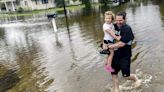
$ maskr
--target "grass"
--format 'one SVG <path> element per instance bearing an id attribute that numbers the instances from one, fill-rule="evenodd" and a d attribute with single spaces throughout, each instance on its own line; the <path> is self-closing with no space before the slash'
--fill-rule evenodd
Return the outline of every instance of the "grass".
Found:
<path id="1" fill-rule="evenodd" d="M 8 17 L 17 16 L 29 16 L 35 14 L 43 14 L 51 12 L 49 11 L 59 12 L 57 11 L 62 11 L 65 9 L 63 8 L 51 8 L 49 9 L 36 10 L 25 12 L 21 12 L 23 13 L 16 12 L 4 13 L 0 13 L 0 18 Z M 67 6 L 66 9 L 69 10 L 77 10 L 85 7 L 85 5 L 75 5 L 73 6 Z M 99 6 L 102 4 L 96 3 L 94 4 L 91 5 L 93 6 Z"/>
<path id="2" fill-rule="evenodd" d="M 52 8 L 50 9 L 36 10 L 25 12 L 21 12 L 23 13 L 16 12 L 4 13 L 0 14 L 0 18 L 5 17 L 18 16 L 29 16 L 35 14 L 42 14 L 47 13 L 54 10 L 55 12 L 59 11 L 63 11 L 65 9 L 63 8 Z M 68 10 L 77 10 L 85 7 L 85 5 L 77 5 L 75 6 L 69 6 L 65 8 Z"/>

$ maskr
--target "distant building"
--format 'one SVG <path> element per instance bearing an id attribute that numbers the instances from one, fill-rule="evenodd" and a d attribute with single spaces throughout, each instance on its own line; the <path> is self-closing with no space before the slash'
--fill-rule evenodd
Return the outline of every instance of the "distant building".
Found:
<path id="1" fill-rule="evenodd" d="M 57 0 L 0 0 L 0 12 L 5 12 L 16 11 L 20 9 L 21 8 L 24 10 L 34 10 L 45 9 L 52 8 L 56 7 L 56 3 L 54 2 Z M 78 5 L 82 4 L 81 0 L 65 0 L 65 4 L 69 6 L 70 5 Z M 97 3 L 100 1 L 98 0 L 91 0 L 91 3 Z"/>
<path id="2" fill-rule="evenodd" d="M 11 11 L 15 11 L 20 7 L 27 9 L 27 8 L 31 10 L 45 9 L 52 8 L 56 7 L 55 2 L 55 0 L 1 0 L 0 3 L 1 4 L 0 7 L 0 13 L 2 11 L 7 12 Z"/>
<path id="3" fill-rule="evenodd" d="M 27 6 L 31 7 L 32 10 L 45 9 L 52 8 L 56 7 L 55 0 L 22 0 L 21 3 L 23 3 L 19 5 L 22 6 Z"/>
<path id="4" fill-rule="evenodd" d="M 16 2 L 16 0 L 1 0 L 0 2 L 1 6 L 0 4 L 0 10 L 3 11 L 8 11 L 6 12 L 11 11 L 15 11 L 16 7 L 15 8 Z"/>
<path id="5" fill-rule="evenodd" d="M 69 0 L 67 3 L 67 5 L 78 5 L 83 3 L 79 0 L 73 1 L 74 0 Z"/>
<path id="6" fill-rule="evenodd" d="M 92 3 L 99 3 L 99 0 L 91 0 Z"/>

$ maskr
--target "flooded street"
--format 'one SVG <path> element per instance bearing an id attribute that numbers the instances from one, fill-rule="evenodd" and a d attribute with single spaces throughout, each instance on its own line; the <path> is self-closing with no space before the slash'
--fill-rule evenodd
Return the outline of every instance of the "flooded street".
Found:
<path id="1" fill-rule="evenodd" d="M 114 8 L 110 7 L 95 6 L 91 9 L 80 9 L 76 10 L 68 11 L 68 21 L 67 23 L 62 11 L 57 13 L 60 15 L 56 18 L 56 22 L 58 30 L 59 31 L 55 32 L 54 31 L 52 24 L 44 15 L 36 15 L 24 17 L 0 18 L 0 92 L 110 92 L 109 90 L 111 86 L 111 75 L 104 71 L 103 62 L 105 56 L 98 53 L 99 45 L 101 43 L 103 36 L 102 25 L 104 21 L 103 16 L 104 11 L 111 10 L 115 12 L 122 11 L 127 11 L 127 22 L 132 28 L 135 35 L 135 39 L 132 50 L 133 54 L 132 59 L 132 72 L 137 74 L 142 81 L 142 85 L 137 89 L 127 85 L 132 83 L 129 81 L 123 81 L 120 73 L 121 83 L 121 92 L 164 92 L 164 66 L 164 19 L 164 2 L 156 0 L 130 0 L 130 2 L 119 6 L 115 6 Z M 17 23 L 8 23 L 8 20 L 13 21 L 17 20 Z"/>

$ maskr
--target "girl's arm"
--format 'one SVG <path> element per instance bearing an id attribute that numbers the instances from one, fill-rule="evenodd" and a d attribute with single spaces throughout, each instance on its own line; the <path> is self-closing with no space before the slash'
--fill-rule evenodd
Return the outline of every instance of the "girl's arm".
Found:
<path id="1" fill-rule="evenodd" d="M 114 31 L 108 29 L 108 30 L 105 31 L 108 33 L 114 38 L 119 41 L 121 38 L 121 36 L 116 36 L 114 32 Z"/>

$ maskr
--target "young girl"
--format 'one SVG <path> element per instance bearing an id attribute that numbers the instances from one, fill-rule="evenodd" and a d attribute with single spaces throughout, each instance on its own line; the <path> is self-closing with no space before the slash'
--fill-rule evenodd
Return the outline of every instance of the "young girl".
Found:
<path id="1" fill-rule="evenodd" d="M 114 21 L 114 13 L 113 15 L 112 11 L 106 11 L 104 15 L 105 17 L 105 23 L 103 25 L 104 38 L 103 39 L 103 48 L 104 50 L 108 50 L 107 46 L 114 43 L 114 39 L 119 40 L 120 40 L 121 37 L 120 36 L 116 36 L 114 30 L 114 26 L 112 22 Z M 114 70 L 111 66 L 112 61 L 114 54 L 114 49 L 109 49 L 110 53 L 107 58 L 107 60 L 105 60 L 105 69 L 109 72 L 114 72 Z"/>

